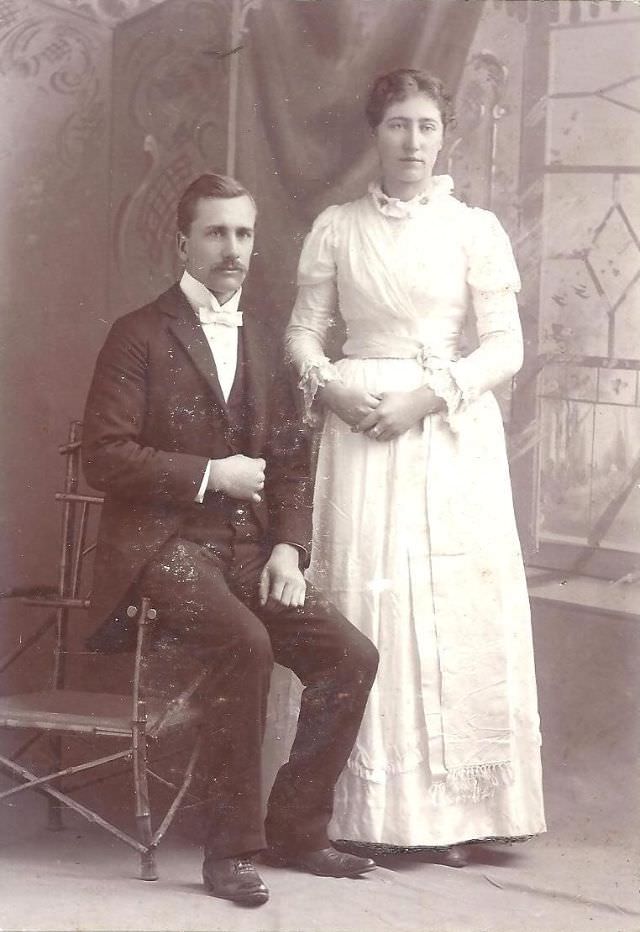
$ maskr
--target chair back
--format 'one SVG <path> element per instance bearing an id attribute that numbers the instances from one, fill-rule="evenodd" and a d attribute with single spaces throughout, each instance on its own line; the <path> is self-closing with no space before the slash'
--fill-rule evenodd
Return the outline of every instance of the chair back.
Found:
<path id="1" fill-rule="evenodd" d="M 95 549 L 95 542 L 87 543 L 97 527 L 99 507 L 103 502 L 103 497 L 79 492 L 81 469 L 80 461 L 82 426 L 81 421 L 71 421 L 67 441 L 58 448 L 65 461 L 63 489 L 54 496 L 61 505 L 61 527 L 56 586 L 38 586 L 25 590 L 14 590 L 6 595 L 19 598 L 23 604 L 53 608 L 53 613 L 12 652 L 0 660 L 0 673 L 54 626 L 55 632 L 51 689 L 63 689 L 65 685 L 65 667 L 68 650 L 69 612 L 89 609 L 90 599 L 87 580 L 91 575 L 86 570 L 87 560 Z"/>

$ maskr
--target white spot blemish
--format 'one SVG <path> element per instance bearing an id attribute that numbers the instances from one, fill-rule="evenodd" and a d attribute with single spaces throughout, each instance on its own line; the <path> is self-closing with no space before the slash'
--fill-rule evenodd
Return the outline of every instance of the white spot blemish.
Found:
<path id="1" fill-rule="evenodd" d="M 375 594 L 379 594 L 390 589 L 392 585 L 392 581 L 390 579 L 382 578 L 376 578 L 368 581 L 366 585 L 367 589 Z"/>

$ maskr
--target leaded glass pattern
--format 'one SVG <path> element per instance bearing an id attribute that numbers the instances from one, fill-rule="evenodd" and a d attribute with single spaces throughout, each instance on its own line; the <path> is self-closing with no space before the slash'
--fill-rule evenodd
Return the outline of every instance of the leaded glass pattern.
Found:
<path id="1" fill-rule="evenodd" d="M 640 50 L 640 16 L 635 14 L 624 22 L 609 18 L 596 23 L 563 24 L 551 30 L 541 282 L 539 340 L 542 365 L 537 387 L 540 433 L 537 522 L 538 542 L 551 541 L 640 552 L 640 494 L 635 480 L 640 454 L 640 231 L 640 77 L 637 64 Z"/>

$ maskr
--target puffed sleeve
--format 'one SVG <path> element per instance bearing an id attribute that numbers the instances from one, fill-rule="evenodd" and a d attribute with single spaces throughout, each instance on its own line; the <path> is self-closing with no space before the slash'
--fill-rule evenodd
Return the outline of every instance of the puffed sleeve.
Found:
<path id="1" fill-rule="evenodd" d="M 520 279 L 508 236 L 494 214 L 476 208 L 470 211 L 470 235 L 467 242 L 467 279 L 479 343 L 478 349 L 450 365 L 448 374 L 453 382 L 449 384 L 443 372 L 434 376 L 434 391 L 446 398 L 450 426 L 455 430 L 457 417 L 468 405 L 485 392 L 490 391 L 514 376 L 523 364 L 523 343 L 516 294 L 520 289 Z"/>
<path id="2" fill-rule="evenodd" d="M 466 248 L 468 261 L 467 282 L 473 291 L 491 293 L 503 291 L 520 292 L 521 283 L 509 237 L 497 217 L 491 212 L 478 208 L 469 210 L 469 222 Z"/>
<path id="3" fill-rule="evenodd" d="M 339 217 L 339 207 L 329 207 L 318 216 L 304 242 L 299 262 L 297 279 L 298 293 L 290 321 L 285 334 L 286 351 L 300 375 L 299 387 L 303 390 L 307 419 L 311 419 L 312 406 L 318 387 L 341 377 L 325 353 L 326 336 L 337 307 L 336 263 L 335 259 L 336 243 L 336 227 Z"/>
<path id="4" fill-rule="evenodd" d="M 521 286 L 519 275 L 508 236 L 497 218 L 490 212 L 476 208 L 469 210 L 466 244 L 467 260 L 467 278 L 480 346 L 467 356 L 445 366 L 426 360 L 427 382 L 437 394 L 446 401 L 449 424 L 455 431 L 458 418 L 468 405 L 485 392 L 491 390 L 514 376 L 523 364 L 523 341 L 516 296 Z"/>

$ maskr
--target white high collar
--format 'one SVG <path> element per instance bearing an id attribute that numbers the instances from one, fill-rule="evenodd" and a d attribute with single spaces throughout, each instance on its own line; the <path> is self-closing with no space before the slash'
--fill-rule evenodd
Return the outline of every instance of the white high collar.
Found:
<path id="1" fill-rule="evenodd" d="M 238 311 L 242 291 L 241 287 L 221 306 L 216 297 L 203 283 L 196 279 L 185 269 L 179 283 L 179 286 L 197 315 L 201 306 L 216 312 L 223 311 L 232 314 Z"/>
<path id="2" fill-rule="evenodd" d="M 437 175 L 430 178 L 424 191 L 420 192 L 410 199 L 405 201 L 388 195 L 383 191 L 380 182 L 371 182 L 368 188 L 369 193 L 377 209 L 386 216 L 398 219 L 408 219 L 417 216 L 424 208 L 435 200 L 451 194 L 453 190 L 453 179 L 448 175 Z"/>

